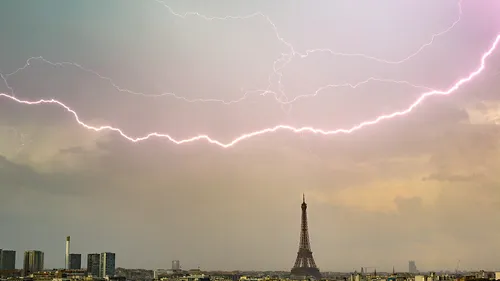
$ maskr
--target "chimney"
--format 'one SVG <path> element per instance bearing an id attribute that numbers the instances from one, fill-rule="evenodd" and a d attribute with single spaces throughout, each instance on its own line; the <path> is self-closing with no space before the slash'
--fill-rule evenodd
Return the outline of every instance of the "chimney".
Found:
<path id="1" fill-rule="evenodd" d="M 66 269 L 70 269 L 70 261 L 69 257 L 70 251 L 70 236 L 67 236 L 66 241 L 66 250 L 65 263 L 65 267 Z"/>

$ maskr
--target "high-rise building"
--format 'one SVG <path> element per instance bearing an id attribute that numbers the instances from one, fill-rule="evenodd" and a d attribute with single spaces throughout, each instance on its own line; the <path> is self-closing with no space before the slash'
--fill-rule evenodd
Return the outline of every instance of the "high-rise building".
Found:
<path id="1" fill-rule="evenodd" d="M 15 270 L 16 253 L 15 251 L 9 250 L 4 250 L 0 249 L 0 270 Z"/>
<path id="2" fill-rule="evenodd" d="M 418 273 L 418 272 L 415 261 L 409 261 L 409 273 L 416 274 L 414 273 Z"/>
<path id="3" fill-rule="evenodd" d="M 66 245 L 65 262 L 65 267 L 66 269 L 70 269 L 70 236 L 67 236 L 66 239 Z"/>
<path id="4" fill-rule="evenodd" d="M 43 271 L 44 267 L 44 254 L 42 251 L 32 250 L 30 251 L 26 251 L 24 254 L 24 263 L 23 267 L 25 276 L 36 272 Z"/>
<path id="5" fill-rule="evenodd" d="M 172 270 L 175 271 L 179 271 L 180 269 L 180 261 L 178 260 L 173 260 L 172 263 Z"/>
<path id="6" fill-rule="evenodd" d="M 71 253 L 73 254 L 69 254 L 69 269 L 81 269 L 81 254 L 77 254 Z"/>
<path id="7" fill-rule="evenodd" d="M 99 277 L 114 276 L 115 274 L 115 253 L 105 252 L 100 254 L 100 272 Z"/>
<path id="8" fill-rule="evenodd" d="M 309 238 L 307 216 L 307 205 L 305 201 L 305 197 L 303 194 L 303 202 L 301 205 L 301 226 L 299 248 L 296 259 L 295 263 L 291 271 L 291 275 L 297 277 L 313 277 L 319 280 L 322 276 L 318 268 L 315 263 L 312 253 Z"/>
<path id="9" fill-rule="evenodd" d="M 92 276 L 97 277 L 99 276 L 100 272 L 100 254 L 96 253 L 92 253 L 94 254 L 88 254 L 87 259 L 87 273 Z"/>

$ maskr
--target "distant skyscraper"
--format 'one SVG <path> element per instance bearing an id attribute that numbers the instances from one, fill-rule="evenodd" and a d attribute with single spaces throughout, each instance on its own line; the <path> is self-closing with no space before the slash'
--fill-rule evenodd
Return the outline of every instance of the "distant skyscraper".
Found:
<path id="1" fill-rule="evenodd" d="M 44 253 L 40 251 L 36 251 L 32 250 L 33 251 L 26 251 L 24 254 L 24 265 L 23 267 L 25 276 L 36 272 L 43 271 L 44 267 Z"/>
<path id="2" fill-rule="evenodd" d="M 418 272 L 415 261 L 409 261 L 409 273 L 416 274 L 414 273 L 418 273 Z"/>
<path id="3" fill-rule="evenodd" d="M 88 254 L 87 259 L 87 273 L 92 276 L 98 277 L 100 273 L 100 254 L 94 253 L 92 254 Z"/>
<path id="4" fill-rule="evenodd" d="M 65 262 L 65 267 L 66 269 L 70 269 L 70 236 L 67 236 L 66 241 L 66 245 Z"/>
<path id="5" fill-rule="evenodd" d="M 16 252 L 11 250 L 4 250 L 0 249 L 0 270 L 14 270 L 15 268 Z"/>
<path id="6" fill-rule="evenodd" d="M 81 254 L 77 254 L 71 253 L 73 254 L 69 254 L 69 269 L 81 269 Z"/>
<path id="7" fill-rule="evenodd" d="M 100 272 L 99 277 L 114 276 L 115 274 L 115 253 L 104 252 L 106 253 L 100 253 Z"/>
<path id="8" fill-rule="evenodd" d="M 175 271 L 179 271 L 180 269 L 180 261 L 178 260 L 173 260 L 172 263 L 172 270 Z"/>

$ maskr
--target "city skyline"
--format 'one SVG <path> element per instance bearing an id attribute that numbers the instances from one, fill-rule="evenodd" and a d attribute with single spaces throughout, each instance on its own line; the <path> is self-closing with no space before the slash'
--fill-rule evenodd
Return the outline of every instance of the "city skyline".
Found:
<path id="1" fill-rule="evenodd" d="M 160 138 L 134 143 L 117 133 L 86 130 L 68 111 L 56 104 L 28 105 L 0 96 L 0 248 L 16 250 L 17 268 L 21 267 L 25 250 L 42 250 L 47 268 L 65 268 L 65 237 L 71 236 L 71 253 L 80 254 L 84 266 L 89 253 L 116 252 L 118 268 L 169 268 L 172 260 L 180 260 L 184 268 L 290 271 L 297 254 L 298 208 L 303 193 L 307 194 L 309 232 L 316 262 L 321 271 L 351 271 L 376 265 L 382 271 L 408 271 L 408 262 L 414 260 L 420 270 L 455 269 L 458 259 L 463 269 L 498 269 L 500 258 L 500 174 L 500 48 L 491 53 L 481 74 L 452 94 L 430 97 L 410 113 L 349 134 L 329 136 L 283 131 L 256 136 L 227 149 L 203 141 L 178 145 Z M 0 32 L 3 38 L 0 53 L 0 92 L 23 100 L 56 99 L 75 110 L 83 123 L 95 126 L 110 124 L 137 138 L 155 130 L 183 139 L 204 133 L 226 144 L 239 135 L 282 124 L 329 129 L 348 128 L 377 116 L 405 109 L 429 88 L 445 90 L 481 66 L 481 59 L 500 33 L 500 0 L 470 0 L 348 1 L 319 1 L 315 3 L 259 0 L 243 2 L 227 1 L 177 1 L 93 0 L 66 2 L 55 0 L 27 2 L 22 0 L 0 3 Z"/>
<path id="2" fill-rule="evenodd" d="M 87 262 L 84 267 L 81 253 L 70 253 L 69 241 L 71 236 L 66 236 L 66 244 L 65 261 L 63 267 L 56 267 L 50 268 L 44 267 L 44 252 L 39 250 L 30 250 L 24 251 L 24 256 L 22 261 L 24 270 L 28 268 L 41 268 L 45 270 L 60 269 L 85 269 L 90 274 L 94 276 L 113 276 L 116 268 L 116 254 L 111 252 L 93 253 L 86 254 Z M 305 194 L 303 194 L 301 208 L 302 210 L 299 249 L 296 259 L 295 264 L 292 268 L 292 275 L 296 275 L 305 270 L 303 267 L 307 267 L 312 266 L 313 270 L 317 270 L 312 254 L 309 240 Z M 381 269 L 381 267 L 375 266 L 366 267 L 362 265 L 360 272 L 355 267 L 350 271 L 328 270 L 324 272 L 352 272 L 365 273 L 375 272 L 384 273 L 406 272 L 414 274 L 429 272 L 472 272 L 482 270 L 493 271 L 497 268 L 470 268 L 464 269 L 460 268 L 460 264 L 461 260 L 459 259 L 454 270 L 447 268 L 436 268 L 424 270 L 419 270 L 414 260 L 408 260 L 408 270 L 396 270 L 393 264 L 392 271 Z M 18 269 L 16 266 L 16 250 L 0 249 L 0 270 L 5 270 Z M 181 269 L 180 260 L 172 260 L 170 269 L 175 271 Z M 276 271 L 287 272 L 287 270 L 273 269 L 251 269 L 251 270 L 262 271 Z M 203 270 L 207 271 L 216 271 L 221 269 L 212 268 Z M 8 256 L 7 266 L 3 268 L 6 259 L 5 252 Z M 166 269 L 165 267 L 161 268 L 146 268 L 147 270 Z M 224 269 L 227 271 L 238 271 L 242 269 Z M 12 260 L 13 256 L 15 264 L 11 265 Z M 310 252 L 304 255 L 303 251 Z M 188 268 L 190 270 L 195 268 Z M 88 266 L 92 263 L 91 267 Z"/>
<path id="3" fill-rule="evenodd" d="M 364 274 L 377 272 L 377 268 L 379 273 L 409 273 L 414 274 L 434 272 L 477 272 L 483 270 L 490 271 L 495 271 L 494 269 L 476 268 L 470 268 L 464 269 L 460 268 L 460 259 L 455 268 L 427 269 L 421 270 L 417 269 L 416 262 L 412 260 L 408 260 L 408 270 L 396 270 L 394 265 L 391 270 L 387 270 L 372 266 L 368 267 L 362 266 L 359 268 L 354 268 L 350 271 L 344 271 L 326 270 L 323 272 L 359 273 Z M 101 260 L 103 255 L 110 254 L 113 260 L 112 267 L 117 268 L 123 268 L 125 267 L 115 266 L 114 261 L 116 253 L 106 252 L 101 253 L 87 253 L 89 254 L 73 253 L 70 254 L 70 265 L 72 265 L 72 260 L 81 266 L 71 267 L 70 270 L 80 269 L 89 271 L 88 263 L 91 256 L 96 255 L 98 259 L 96 265 L 101 268 Z M 171 267 L 153 268 L 144 268 L 130 267 L 130 269 L 161 270 L 187 270 L 187 271 L 199 269 L 203 271 L 217 271 L 222 269 L 213 268 L 205 269 L 190 267 L 181 269 L 180 260 L 171 260 Z M 12 269 L 19 270 L 26 265 L 26 257 L 33 253 L 40 253 L 42 258 L 41 264 L 44 264 L 45 258 L 44 252 L 39 250 L 25 250 L 21 266 L 14 266 Z M 270 269 L 249 269 L 245 270 L 239 269 L 226 269 L 225 271 L 274 271 L 287 272 L 290 270 Z M 44 267 L 43 270 L 65 270 L 65 263 L 63 267 Z M 15 255 L 18 252 L 14 250 L 6 250 L 0 249 L 0 255 L 6 251 L 11 255 L 12 251 Z M 84 254 L 86 258 L 85 267 L 82 258 Z M 100 269 L 95 276 L 103 274 Z M 0 268 L 0 270 L 10 270 L 12 268 L 4 269 Z M 17 260 L 14 264 L 17 265 Z M 0 258 L 0 265 L 2 260 Z"/>
<path id="4" fill-rule="evenodd" d="M 393 272 L 400 273 L 410 273 L 414 274 L 434 272 L 448 272 L 452 273 L 457 272 L 475 272 L 483 270 L 488 271 L 495 271 L 495 268 L 460 268 L 460 259 L 454 268 L 439 268 L 425 269 L 421 270 L 417 268 L 416 261 L 410 260 L 407 263 L 407 269 L 396 269 L 393 265 L 391 269 L 386 269 L 375 266 L 367 267 L 363 266 L 356 268 L 353 267 L 352 270 L 341 271 L 337 270 L 325 270 L 320 272 L 332 272 L 351 273 L 355 272 L 362 273 L 371 273 L 375 272 L 384 273 L 389 273 Z M 70 270 L 79 269 L 89 270 L 88 265 L 88 258 L 92 255 L 97 255 L 99 260 L 103 254 L 112 254 L 114 259 L 116 253 L 104 252 L 95 254 L 93 253 L 84 254 L 78 253 L 71 253 L 70 256 L 79 256 L 80 267 L 70 268 Z M 162 270 L 170 269 L 177 270 L 181 269 L 179 260 L 171 260 L 171 269 L 167 266 L 159 268 L 159 267 L 152 268 L 146 267 L 142 268 L 136 267 L 128 267 L 131 269 Z M 290 270 L 282 269 L 263 268 L 257 269 L 240 269 L 237 268 L 233 269 L 225 269 L 222 271 L 274 271 L 287 272 Z M 33 252 L 40 252 L 42 255 L 42 259 L 45 260 L 44 252 L 39 250 L 26 250 L 22 259 L 20 267 L 16 261 L 14 269 L 22 269 L 24 265 L 24 261 L 26 258 L 26 254 Z M 203 271 L 217 271 L 223 269 L 213 268 L 205 268 L 203 269 L 195 267 L 188 267 L 186 268 L 182 268 L 182 270 L 189 270 L 200 269 Z M 60 267 L 44 267 L 44 270 L 65 269 L 63 265 Z M 126 268 L 117 265 L 113 264 L 117 268 Z M 18 253 L 14 250 L 6 250 L 8 251 Z M 83 255 L 87 259 L 82 259 Z M 2 251 L 0 248 L 0 255 Z M 96 264 L 100 267 L 102 265 Z"/>

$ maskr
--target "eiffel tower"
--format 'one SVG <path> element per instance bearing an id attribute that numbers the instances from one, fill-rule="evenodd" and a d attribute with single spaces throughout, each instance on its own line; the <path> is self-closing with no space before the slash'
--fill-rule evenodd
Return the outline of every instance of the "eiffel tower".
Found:
<path id="1" fill-rule="evenodd" d="M 301 205 L 302 212 L 301 225 L 300 242 L 296 260 L 294 265 L 291 271 L 291 275 L 299 277 L 313 277 L 317 279 L 321 279 L 321 274 L 315 263 L 312 253 L 310 245 L 308 230 L 307 215 L 307 205 L 305 202 L 305 195 L 303 195 L 303 202 Z"/>

